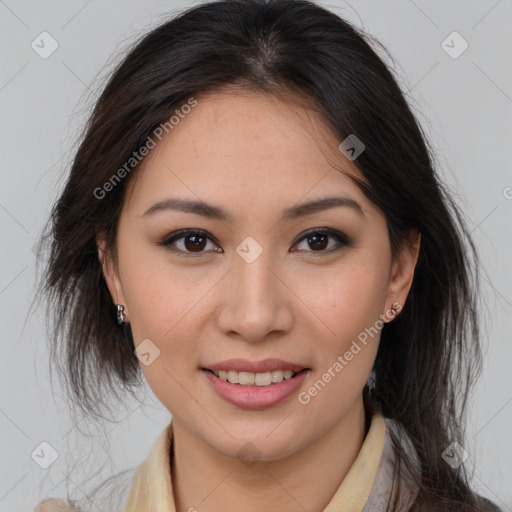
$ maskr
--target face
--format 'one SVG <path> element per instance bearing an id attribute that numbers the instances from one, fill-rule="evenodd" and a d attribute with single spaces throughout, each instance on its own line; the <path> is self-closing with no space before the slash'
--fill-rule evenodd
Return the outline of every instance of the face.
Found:
<path id="1" fill-rule="evenodd" d="M 348 176 L 363 177 L 357 167 L 338 150 L 339 142 L 315 113 L 265 94 L 227 91 L 197 97 L 197 105 L 152 150 L 135 180 L 131 180 L 118 231 L 118 257 L 116 270 L 103 266 L 113 301 L 124 305 L 141 361 L 141 368 L 154 393 L 180 424 L 207 445 L 228 456 L 236 457 L 241 445 L 252 441 L 267 460 L 279 459 L 310 446 L 343 420 L 359 401 L 376 356 L 382 323 L 391 320 L 390 307 L 394 301 L 404 305 L 413 275 L 416 255 L 406 252 L 392 262 L 386 219 Z M 231 369 L 228 378 L 239 383 L 229 383 L 209 370 Z M 312 207 L 303 205 L 327 198 L 338 198 Z M 297 374 L 283 381 L 286 367 Z M 183 211 L 177 200 L 191 202 Z"/>

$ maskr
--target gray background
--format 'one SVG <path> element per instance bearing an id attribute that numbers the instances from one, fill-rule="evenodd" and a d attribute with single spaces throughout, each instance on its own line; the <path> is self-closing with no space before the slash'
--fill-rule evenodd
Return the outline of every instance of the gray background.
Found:
<path id="1" fill-rule="evenodd" d="M 1 142 L 0 220 L 2 247 L 0 258 L 0 317 L 2 326 L 0 408 L 0 512 L 28 511 L 45 495 L 64 496 L 66 487 L 79 494 L 88 471 L 98 471 L 98 479 L 142 461 L 171 417 L 146 387 L 145 406 L 131 400 L 117 412 L 117 420 L 100 427 L 69 415 L 63 393 L 55 379 L 52 390 L 49 378 L 46 338 L 41 313 L 27 314 L 36 278 L 33 246 L 55 199 L 90 102 L 122 49 L 131 44 L 156 23 L 191 2 L 74 0 L 70 1 L 0 0 L 1 67 L 0 74 Z M 511 157 L 512 145 L 511 0 L 450 1 L 402 0 L 387 1 L 365 0 L 361 1 L 323 3 L 381 40 L 396 60 L 402 84 L 436 150 L 444 179 L 449 183 L 468 220 L 482 258 L 483 301 L 487 307 L 483 323 L 487 347 L 483 374 L 472 400 L 467 442 L 468 464 L 475 467 L 473 484 L 481 493 L 494 499 L 504 510 L 512 510 L 512 444 L 510 430 L 512 425 L 511 342 L 509 323 L 512 313 L 512 184 Z M 45 440 L 58 452 L 58 459 L 46 470 L 35 463 L 30 454 Z M 30 45 L 45 30 L 59 43 L 56 51 L 44 60 Z M 452 58 L 441 45 L 456 30 L 470 46 L 459 58 Z M 461 41 L 454 40 L 454 50 L 461 48 Z"/>

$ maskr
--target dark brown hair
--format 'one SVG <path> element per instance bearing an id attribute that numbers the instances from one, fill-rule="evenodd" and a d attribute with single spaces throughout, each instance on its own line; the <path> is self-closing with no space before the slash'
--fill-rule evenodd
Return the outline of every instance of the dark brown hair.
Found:
<path id="1" fill-rule="evenodd" d="M 98 258 L 96 237 L 104 233 L 108 250 L 116 261 L 116 231 L 128 184 L 141 165 L 136 165 L 100 199 L 96 193 L 146 142 L 153 132 L 193 96 L 232 85 L 264 93 L 297 95 L 315 104 L 327 124 L 340 141 L 355 133 L 366 149 L 355 161 L 368 183 L 355 179 L 368 198 L 386 215 L 393 256 L 404 246 L 410 228 L 415 227 L 422 233 L 421 246 L 410 293 L 400 316 L 383 328 L 371 386 L 365 389 L 365 397 L 411 439 L 419 461 L 415 465 L 398 437 L 393 438 L 401 466 L 408 468 L 420 490 L 412 511 L 472 511 L 495 510 L 490 503 L 471 492 L 463 465 L 454 470 L 440 455 L 454 440 L 463 446 L 465 413 L 469 390 L 480 369 L 480 339 L 477 312 L 478 290 L 478 256 L 461 214 L 436 174 L 433 153 L 395 77 L 371 46 L 380 44 L 333 13 L 306 0 L 224 0 L 197 5 L 153 30 L 135 45 L 112 74 L 89 119 L 63 191 L 55 205 L 43 240 L 48 244 L 49 259 L 42 288 L 54 323 L 51 350 L 56 361 L 62 356 L 74 401 L 93 416 L 117 389 L 136 389 L 142 378 L 129 327 L 119 328 Z"/>

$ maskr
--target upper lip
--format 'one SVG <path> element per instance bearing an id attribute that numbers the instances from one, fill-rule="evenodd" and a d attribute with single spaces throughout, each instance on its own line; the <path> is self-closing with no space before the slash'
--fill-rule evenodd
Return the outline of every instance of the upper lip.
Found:
<path id="1" fill-rule="evenodd" d="M 290 370 L 297 373 L 307 367 L 303 365 L 290 362 L 280 359 L 276 359 L 272 358 L 259 361 L 252 361 L 244 359 L 230 359 L 203 367 L 205 369 L 216 371 L 230 371 L 228 370 L 256 373 L 262 373 L 274 370 Z"/>

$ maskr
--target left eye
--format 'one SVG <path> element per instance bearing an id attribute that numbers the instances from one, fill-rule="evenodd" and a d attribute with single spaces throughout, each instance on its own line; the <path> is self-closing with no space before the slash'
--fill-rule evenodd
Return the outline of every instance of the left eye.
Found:
<path id="1" fill-rule="evenodd" d="M 308 233 L 299 240 L 299 243 L 295 245 L 300 246 L 300 243 L 304 243 L 314 250 L 309 252 L 328 252 L 340 250 L 344 246 L 351 246 L 352 242 L 350 239 L 341 233 L 326 229 L 317 229 Z M 338 244 L 338 248 L 335 244 L 329 245 L 329 238 L 334 239 Z M 336 247 L 333 249 L 333 245 Z"/>

